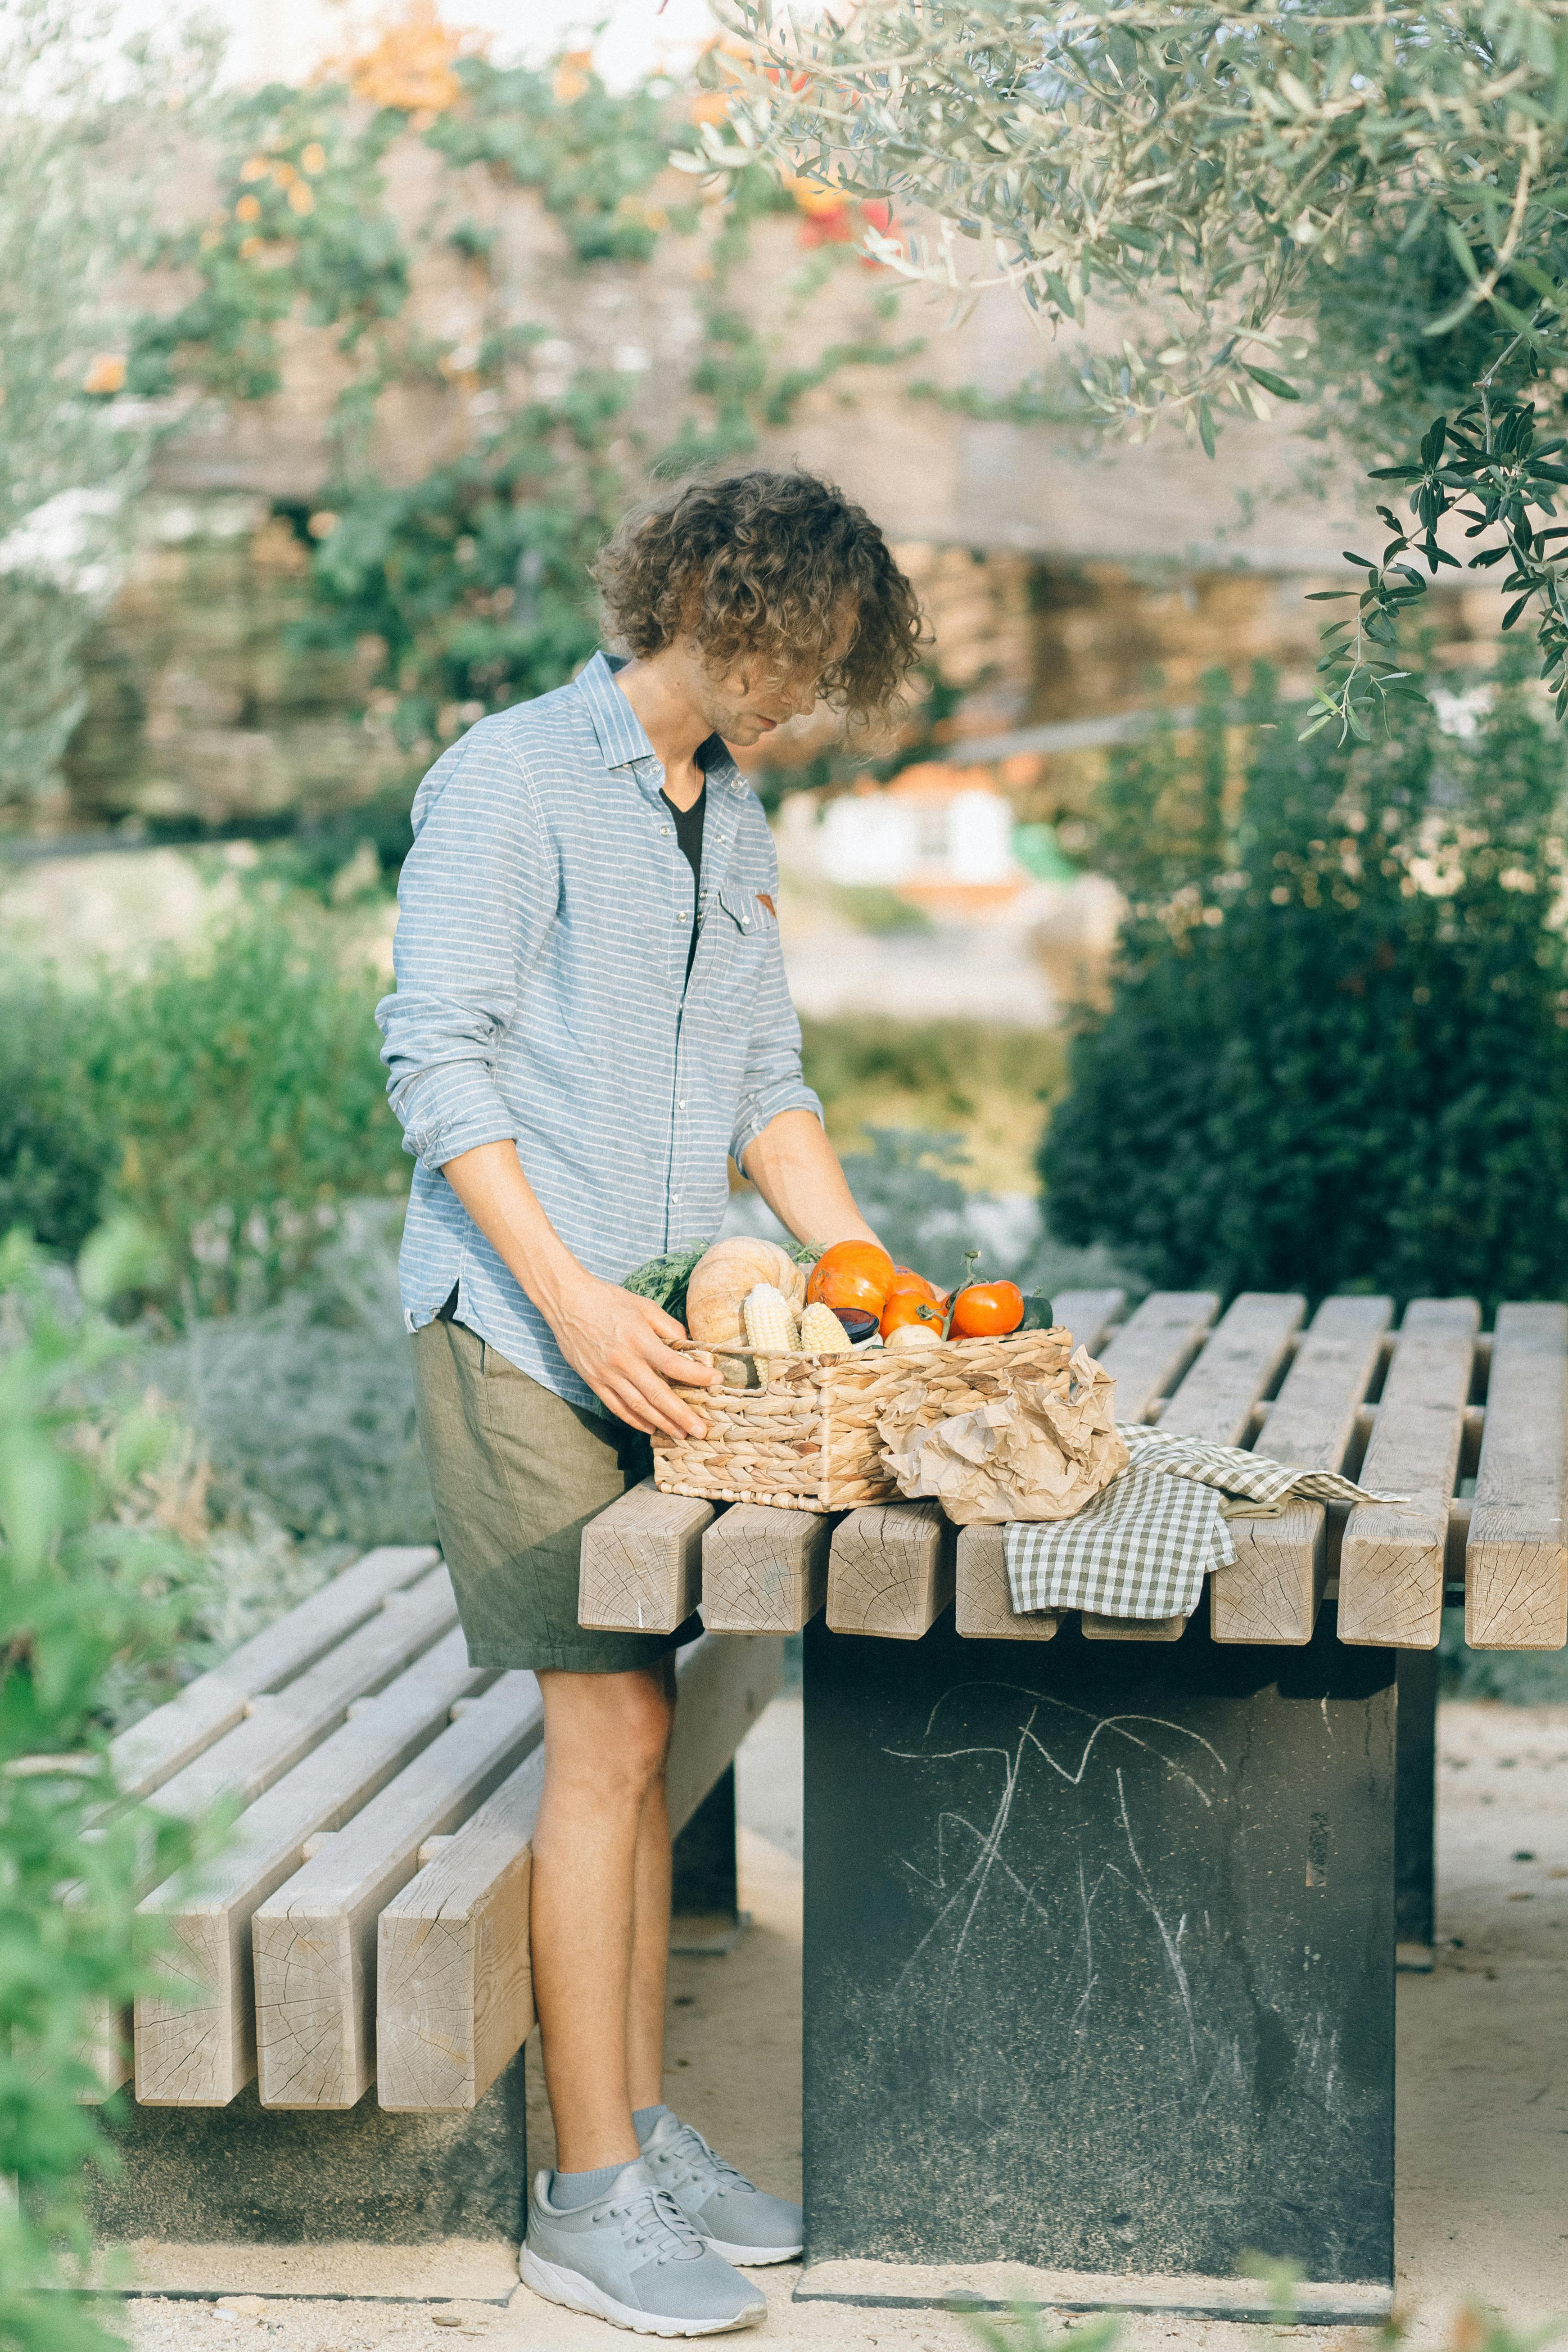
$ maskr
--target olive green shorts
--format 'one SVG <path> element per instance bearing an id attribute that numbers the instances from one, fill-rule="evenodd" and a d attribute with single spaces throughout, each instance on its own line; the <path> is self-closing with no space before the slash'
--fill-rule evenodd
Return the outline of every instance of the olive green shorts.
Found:
<path id="1" fill-rule="evenodd" d="M 434 1501 L 438 1537 L 454 1587 L 471 1664 L 475 1667 L 607 1673 L 647 1667 L 702 1631 L 697 1616 L 668 1635 L 594 1631 L 577 1623 L 580 1543 L 584 1527 L 652 1469 L 648 1439 L 619 1421 L 576 1407 L 522 1373 L 464 1325 L 437 1318 L 413 1334 L 418 1432 Z"/>

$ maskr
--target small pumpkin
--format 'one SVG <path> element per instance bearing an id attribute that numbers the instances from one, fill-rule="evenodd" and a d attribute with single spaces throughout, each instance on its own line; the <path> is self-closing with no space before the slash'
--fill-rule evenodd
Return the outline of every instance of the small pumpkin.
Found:
<path id="1" fill-rule="evenodd" d="M 691 1339 L 704 1345 L 744 1344 L 743 1301 L 759 1284 L 776 1287 L 797 1313 L 805 1302 L 806 1269 L 797 1265 L 780 1245 L 766 1240 L 747 1236 L 722 1239 L 710 1247 L 691 1272 L 686 1289 L 686 1324 Z"/>
<path id="2" fill-rule="evenodd" d="M 880 1315 L 897 1270 L 889 1254 L 877 1244 L 850 1239 L 826 1249 L 812 1270 L 806 1295 L 809 1303 L 822 1302 L 836 1309 L 849 1308 Z"/>

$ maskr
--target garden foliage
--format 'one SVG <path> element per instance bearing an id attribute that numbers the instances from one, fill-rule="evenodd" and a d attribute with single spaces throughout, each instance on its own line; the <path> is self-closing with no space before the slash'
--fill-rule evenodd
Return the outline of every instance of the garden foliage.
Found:
<path id="1" fill-rule="evenodd" d="M 186 1827 L 117 1800 L 109 1776 L 100 1700 L 112 1672 L 166 1654 L 175 1637 L 185 1567 L 175 1543 L 137 1518 L 135 1492 L 167 1447 L 170 1427 L 153 1412 L 93 1413 L 82 1389 L 117 1341 L 97 1318 L 64 1312 L 43 1265 L 19 1234 L 0 1244 L 0 2171 L 20 2188 L 20 2203 L 0 2198 L 0 2345 L 25 2352 L 95 2352 L 114 2343 L 86 2304 L 45 2290 L 60 2283 L 62 2249 L 80 2248 L 79 2186 L 84 2165 L 109 2160 L 95 2105 L 79 2102 L 94 2082 L 85 2054 L 103 2015 L 118 2015 L 151 1980 L 160 1928 L 134 1909 L 146 1872 L 162 1878 L 182 1866 L 193 1849 Z M 113 1290 L 130 1278 L 112 1241 L 89 1255 L 89 1286 Z"/>
<path id="2" fill-rule="evenodd" d="M 1295 715 L 1258 698 L 1237 750 L 1216 698 L 1189 749 L 1169 733 L 1116 757 L 1103 799 L 1100 860 L 1130 898 L 1110 1010 L 1083 1023 L 1070 1051 L 1070 1092 L 1055 1111 L 1040 1157 L 1054 1229 L 1069 1242 L 1106 1241 L 1160 1286 L 1395 1293 L 1551 1298 L 1568 1289 L 1568 955 L 1562 930 L 1563 747 L 1525 688 L 1504 684 L 1470 740 L 1444 735 L 1426 714 L 1408 719 L 1399 739 L 1342 749 L 1327 737 L 1297 741 Z"/>
<path id="3" fill-rule="evenodd" d="M 89 989 L 70 995 L 15 980 L 0 994 L 0 1210 L 54 1246 L 73 1251 L 108 1209 L 129 1211 L 161 1246 L 162 1267 L 143 1266 L 137 1283 L 180 1312 L 227 1312 L 270 1299 L 308 1265 L 332 1230 L 344 1198 L 405 1189 L 406 1162 L 384 1093 L 373 1014 L 385 981 L 347 954 L 330 918 L 302 903 L 286 908 L 263 902 L 241 912 L 199 950 L 164 950 L 141 978 L 106 971 Z"/>

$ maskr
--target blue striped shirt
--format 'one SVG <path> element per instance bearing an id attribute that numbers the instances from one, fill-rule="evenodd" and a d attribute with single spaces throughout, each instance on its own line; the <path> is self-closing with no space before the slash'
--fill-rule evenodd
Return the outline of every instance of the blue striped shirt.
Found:
<path id="1" fill-rule="evenodd" d="M 700 902 L 661 791 L 665 772 L 603 653 L 571 685 L 479 722 L 435 762 L 414 801 L 415 845 L 402 869 L 395 955 L 396 991 L 377 1007 L 390 1098 L 416 1163 L 399 1266 L 405 1319 L 411 1331 L 433 1319 L 456 1286 L 458 1317 L 511 1363 L 574 1403 L 605 1410 L 561 1354 L 549 1327 L 439 1173 L 446 1161 L 483 1144 L 510 1139 L 554 1230 L 591 1273 L 615 1282 L 663 1249 L 714 1236 L 728 1202 L 727 1153 L 737 1159 L 781 1111 L 822 1108 L 801 1076 L 800 1032 L 785 983 L 776 918 L 777 863 L 763 810 L 721 745 L 709 746 Z M 694 920 L 699 942 L 688 981 L 688 949 Z"/>

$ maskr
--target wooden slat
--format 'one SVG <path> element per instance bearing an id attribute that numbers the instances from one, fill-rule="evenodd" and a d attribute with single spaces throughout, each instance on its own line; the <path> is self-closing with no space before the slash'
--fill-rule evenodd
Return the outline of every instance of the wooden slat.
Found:
<path id="1" fill-rule="evenodd" d="M 1568 1547 L 1564 1540 L 1563 1496 L 1568 1406 L 1568 1307 L 1556 1304 L 1516 1304 L 1500 1307 L 1496 1318 L 1483 1434 L 1466 1557 L 1466 1640 L 1472 1648 L 1561 1649 L 1568 1640 Z"/>
<path id="2" fill-rule="evenodd" d="M 1111 1339 L 1100 1360 L 1117 1383 L 1116 1412 L 1120 1422 L 1143 1422 L 1155 1400 L 1169 1395 L 1211 1326 L 1222 1302 L 1216 1293 L 1154 1293 L 1145 1299 Z"/>
<path id="3" fill-rule="evenodd" d="M 475 2105 L 524 2042 L 534 2021 L 529 1955 L 531 1843 L 543 1785 L 543 1752 L 536 1749 L 380 1915 L 377 1972 L 377 2095 L 383 2108 L 461 2112 Z M 710 1790 L 783 1678 L 783 1643 L 777 1638 L 705 1637 L 678 1654 L 679 1702 L 669 1769 L 670 1827 L 677 1834 Z"/>
<path id="4" fill-rule="evenodd" d="M 162 1916 L 173 1937 L 164 1963 L 168 1987 L 137 1999 L 134 2027 L 135 2096 L 142 2105 L 226 2105 L 256 2074 L 250 1943 L 250 1922 L 257 1907 L 303 1864 L 305 1841 L 346 1822 L 445 1727 L 452 1703 L 486 1688 L 497 1675 L 468 1667 L 466 1637 L 456 1628 L 377 1696 L 354 1703 L 348 1721 L 242 1814 L 222 1853 L 194 1889 L 181 1877 L 167 1882 L 145 1899 L 140 1909 Z"/>
<path id="5" fill-rule="evenodd" d="M 960 1529 L 956 1549 L 955 1630 L 967 1638 L 1044 1641 L 1052 1638 L 1059 1628 L 1060 1617 L 1047 1612 L 1013 1613 L 1005 1562 L 1005 1528 L 999 1524 L 974 1524 Z"/>
<path id="6" fill-rule="evenodd" d="M 835 1520 L 830 1515 L 740 1503 L 722 1512 L 702 1536 L 702 1619 L 709 1632 L 736 1633 L 789 1633 L 801 1630 L 824 1605 L 826 1594 L 829 1550 Z"/>
<path id="7" fill-rule="evenodd" d="M 115 1786 L 126 1795 L 146 1797 L 243 1718 L 248 1699 L 275 1690 L 310 1665 L 380 1608 L 390 1592 L 408 1587 L 436 1565 L 438 1556 L 432 1547 L 380 1547 L 345 1569 L 322 1588 L 231 1654 L 223 1664 L 194 1680 L 177 1696 L 117 1737 L 109 1749 Z"/>
<path id="8" fill-rule="evenodd" d="M 158 1810 L 192 1819 L 222 1799 L 249 1804 L 342 1723 L 353 1700 L 375 1694 L 451 1629 L 458 1615 L 448 1576 L 443 1566 L 408 1591 L 390 1594 L 377 1613 L 280 1691 L 251 1700 L 246 1719 L 188 1764 L 158 1791 Z"/>
<path id="9" fill-rule="evenodd" d="M 1091 1354 L 1095 1353 L 1125 1303 L 1125 1291 L 1113 1288 L 1063 1292 L 1051 1301 L 1056 1321 L 1067 1327 L 1076 1345 L 1084 1346 Z"/>
<path id="10" fill-rule="evenodd" d="M 1323 1301 L 1271 1406 L 1254 1450 L 1264 1456 L 1302 1469 L 1342 1470 L 1355 1435 L 1358 1411 L 1374 1375 L 1394 1307 L 1387 1298 L 1346 1297 Z M 1312 1639 L 1327 1572 L 1326 1507 L 1321 1502 L 1289 1502 L 1279 1517 L 1234 1518 L 1229 1523 L 1237 1559 L 1210 1578 L 1210 1632 L 1221 1643 L 1305 1644 Z"/>
<path id="11" fill-rule="evenodd" d="M 649 1477 L 590 1520 L 582 1537 L 578 1617 L 580 1624 L 592 1629 L 666 1633 L 675 1631 L 697 1607 L 701 1596 L 701 1538 L 716 1515 L 713 1504 L 690 1497 L 659 1492 Z"/>
<path id="12" fill-rule="evenodd" d="M 541 1740 L 543 1703 L 532 1674 L 509 1673 L 476 1700 L 343 1828 L 325 1837 L 308 1862 L 256 1911 L 252 1924 L 259 2095 L 266 2106 L 341 2109 L 354 2106 L 374 2076 L 375 1929 L 381 1911 L 417 1872 L 423 1843 L 457 1829 Z"/>
<path id="13" fill-rule="evenodd" d="M 1449 1504 L 1457 1474 L 1479 1311 L 1474 1299 L 1414 1301 L 1405 1311 L 1360 1475 L 1361 1484 L 1413 1497 L 1404 1506 L 1358 1504 L 1348 1518 L 1339 1557 L 1338 1632 L 1342 1642 L 1430 1649 L 1440 1636 Z"/>
<path id="14" fill-rule="evenodd" d="M 826 1612 L 827 1623 L 833 1631 L 910 1640 L 921 1637 L 954 1596 L 956 1531 L 934 1499 L 862 1507 L 848 1514 L 837 1526 L 831 1541 Z"/>
<path id="15" fill-rule="evenodd" d="M 205 1748 L 156 1790 L 158 1810 L 191 1820 L 223 1800 L 248 1805 L 343 1721 L 352 1701 L 378 1690 L 450 1629 L 458 1613 L 445 1567 L 426 1575 L 410 1590 L 388 1592 L 373 1616 L 281 1690 L 247 1700 L 245 1718 Z M 131 2079 L 133 2064 L 129 2015 L 122 2021 L 104 2015 L 83 2053 L 103 2096 Z"/>
<path id="16" fill-rule="evenodd" d="M 1242 1442 L 1258 1401 L 1276 1375 L 1305 1314 L 1305 1298 L 1292 1294 L 1242 1293 L 1231 1304 L 1159 1418 L 1161 1432 L 1231 1446 Z M 1144 1622 L 1083 1612 L 1085 1638 L 1121 1641 L 1173 1641 L 1180 1638 L 1187 1620 L 1176 1618 Z M 1118 1419 L 1126 1420 L 1119 1397 Z"/>

